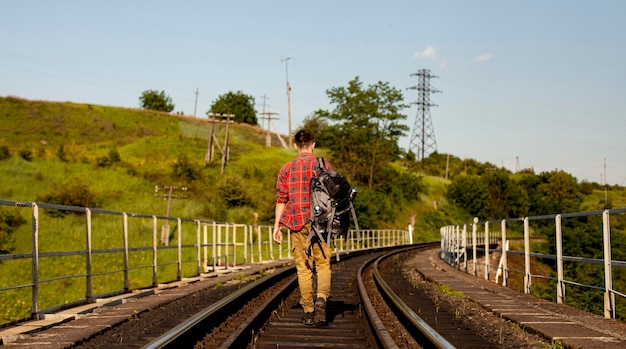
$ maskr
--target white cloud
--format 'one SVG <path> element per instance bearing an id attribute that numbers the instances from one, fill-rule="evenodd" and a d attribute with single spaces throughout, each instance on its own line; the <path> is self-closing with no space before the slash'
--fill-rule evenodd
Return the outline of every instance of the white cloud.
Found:
<path id="1" fill-rule="evenodd" d="M 439 67 L 440 68 L 438 69 L 443 70 L 446 68 L 447 64 L 447 60 L 445 59 L 444 59 L 440 62 Z"/>
<path id="2" fill-rule="evenodd" d="M 493 56 L 492 53 L 487 53 L 479 56 L 474 59 L 474 62 L 481 62 L 491 60 Z"/>
<path id="3" fill-rule="evenodd" d="M 433 46 L 428 46 L 424 51 L 420 52 L 416 52 L 414 55 L 414 57 L 419 58 L 436 58 L 437 56 L 436 48 L 432 47 Z"/>

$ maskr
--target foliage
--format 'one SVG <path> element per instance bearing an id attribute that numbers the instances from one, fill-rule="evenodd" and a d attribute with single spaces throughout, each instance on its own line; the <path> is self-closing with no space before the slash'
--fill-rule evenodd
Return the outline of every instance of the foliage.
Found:
<path id="1" fill-rule="evenodd" d="M 121 162 L 121 158 L 119 152 L 114 148 L 108 152 L 107 156 L 101 156 L 96 158 L 96 166 L 101 167 L 109 167 L 116 163 Z"/>
<path id="2" fill-rule="evenodd" d="M 446 193 L 446 198 L 450 201 L 466 211 L 471 215 L 477 217 L 486 217 L 486 209 L 489 204 L 486 184 L 482 181 L 481 177 L 474 175 L 470 175 L 459 178 L 450 184 Z"/>
<path id="3" fill-rule="evenodd" d="M 229 176 L 222 177 L 217 184 L 217 192 L 220 199 L 229 207 L 236 207 L 248 205 L 252 203 L 251 196 L 246 185 L 245 181 L 236 175 L 227 175 Z"/>
<path id="4" fill-rule="evenodd" d="M 453 181 L 448 188 L 446 196 L 451 202 L 471 214 L 485 220 L 538 215 L 566 212 L 576 212 L 580 207 L 582 200 L 579 187 L 574 178 L 562 171 L 544 172 L 537 176 L 532 174 L 524 174 L 517 181 L 504 171 L 494 170 L 481 175 L 462 176 Z"/>
<path id="5" fill-rule="evenodd" d="M 302 125 L 297 129 L 306 129 L 312 132 L 315 137 L 316 147 L 319 148 L 324 148 L 331 144 L 326 133 L 326 130 L 329 125 L 329 121 L 318 115 L 312 115 L 305 117 Z"/>
<path id="6" fill-rule="evenodd" d="M 0 207 L 0 254 L 4 254 L 11 253 L 11 235 L 16 228 L 26 223 L 26 220 L 22 217 Z"/>
<path id="7" fill-rule="evenodd" d="M 571 175 L 562 171 L 554 171 L 540 174 L 541 183 L 537 187 L 537 191 L 544 197 L 542 208 L 543 214 L 558 212 L 576 212 L 582 202 L 582 198 L 580 192 L 576 179 Z"/>
<path id="8" fill-rule="evenodd" d="M 604 256 L 603 233 L 598 227 L 602 226 L 602 216 L 568 218 L 563 220 L 563 255 L 602 260 Z M 598 276 L 604 274 L 604 266 L 600 264 L 593 264 L 570 261 L 564 261 L 564 279 L 569 280 L 574 280 L 578 283 L 600 288 L 604 288 L 604 278 Z M 566 292 L 566 303 L 575 307 L 603 315 L 603 293 L 596 290 L 582 287 L 573 287 Z M 622 225 L 619 223 L 613 226 L 611 237 L 612 260 L 626 261 L 626 234 Z M 557 255 L 556 234 L 546 234 L 547 240 L 542 249 L 542 253 Z M 621 289 L 618 285 L 624 278 L 623 268 L 614 268 L 613 275 L 617 288 Z M 538 290 L 538 296 L 549 299 L 557 292 L 553 287 L 543 290 Z M 626 305 L 619 303 L 617 312 L 622 319 L 626 318 Z"/>
<path id="9" fill-rule="evenodd" d="M 193 163 L 184 155 L 172 163 L 172 177 L 177 180 L 182 184 L 191 182 L 201 177 L 201 171 L 193 165 Z"/>
<path id="10" fill-rule="evenodd" d="M 9 146 L 3 145 L 1 146 L 0 147 L 0 160 L 6 160 L 10 158 L 10 151 L 8 147 Z"/>
<path id="11" fill-rule="evenodd" d="M 57 151 L 56 155 L 59 160 L 59 161 L 64 162 L 68 162 L 68 161 L 63 144 L 60 144 Z"/>
<path id="12" fill-rule="evenodd" d="M 90 191 L 89 186 L 80 179 L 76 178 L 69 178 L 65 184 L 57 186 L 47 193 L 38 198 L 38 201 L 51 204 L 70 206 L 89 207 L 96 207 L 96 195 Z M 52 215 L 64 215 L 68 212 L 57 210 L 49 210 L 48 212 Z"/>
<path id="13" fill-rule="evenodd" d="M 150 110 L 168 112 L 168 113 L 173 111 L 175 107 L 170 96 L 166 95 L 164 91 L 159 92 L 156 90 L 145 90 L 139 98 L 141 108 Z"/>
<path id="14" fill-rule="evenodd" d="M 19 156 L 26 161 L 32 161 L 33 157 L 32 150 L 26 146 L 19 151 Z"/>
<path id="15" fill-rule="evenodd" d="M 335 107 L 332 111 L 318 110 L 313 117 L 329 121 L 332 124 L 324 129 L 325 136 L 324 140 L 331 152 L 336 167 L 347 176 L 367 185 L 369 189 L 374 189 L 376 177 L 384 167 L 394 160 L 398 158 L 401 152 L 397 141 L 409 128 L 401 122 L 407 117 L 400 112 L 408 105 L 402 104 L 403 96 L 401 91 L 392 87 L 387 83 L 379 82 L 364 89 L 363 83 L 357 77 L 349 82 L 347 87 L 335 87 L 326 91 L 330 101 Z"/>
<path id="16" fill-rule="evenodd" d="M 245 94 L 241 91 L 237 91 L 236 93 L 230 92 L 219 96 L 213 103 L 208 113 L 217 114 L 230 114 L 234 115 L 233 121 L 241 123 L 245 123 L 253 125 L 258 125 L 258 122 L 255 109 L 254 110 L 255 101 L 254 97 Z"/>

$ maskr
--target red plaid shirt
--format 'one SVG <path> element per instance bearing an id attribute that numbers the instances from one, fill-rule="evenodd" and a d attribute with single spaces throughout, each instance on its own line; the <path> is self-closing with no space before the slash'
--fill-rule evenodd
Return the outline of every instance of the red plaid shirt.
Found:
<path id="1" fill-rule="evenodd" d="M 285 164 L 280 170 L 276 184 L 276 203 L 285 203 L 286 205 L 280 219 L 280 224 L 286 227 L 292 231 L 300 231 L 305 224 L 309 221 L 310 213 L 310 194 L 309 190 L 311 178 L 316 175 L 318 168 L 317 159 L 312 153 L 302 153 L 296 158 Z M 326 170 L 331 170 L 330 165 L 326 161 Z"/>

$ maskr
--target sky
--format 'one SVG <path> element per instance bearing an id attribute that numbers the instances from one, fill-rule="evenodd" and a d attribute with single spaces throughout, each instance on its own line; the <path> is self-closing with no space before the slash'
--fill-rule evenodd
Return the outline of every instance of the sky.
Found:
<path id="1" fill-rule="evenodd" d="M 403 110 L 410 130 L 399 145 L 407 151 L 418 113 L 416 87 L 420 68 L 431 70 L 430 86 L 442 92 L 430 95 L 430 115 L 437 152 L 496 165 L 515 171 L 532 167 L 536 173 L 563 169 L 581 181 L 626 185 L 626 0 L 436 1 L 361 1 L 201 1 L 123 0 L 89 1 L 1 0 L 0 29 L 3 35 L 0 51 L 0 96 L 137 108 L 143 90 L 165 91 L 175 105 L 174 111 L 205 118 L 212 103 L 222 94 L 240 91 L 255 98 L 256 110 L 276 113 L 274 123 L 279 132 L 287 135 L 289 110 L 293 132 L 317 109 L 332 110 L 326 90 L 345 86 L 357 76 L 365 87 L 383 82 L 401 91 L 409 108 Z M 287 80 L 291 88 L 289 109 L 286 89 Z"/>

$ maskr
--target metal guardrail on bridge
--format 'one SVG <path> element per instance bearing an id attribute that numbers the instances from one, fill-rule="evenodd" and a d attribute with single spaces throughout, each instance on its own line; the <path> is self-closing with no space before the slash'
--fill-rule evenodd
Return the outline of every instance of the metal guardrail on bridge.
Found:
<path id="1" fill-rule="evenodd" d="M 11 215 L 30 216 L 31 226 L 23 225 L 10 234 L 24 245 L 30 245 L 29 250 L 0 253 L 0 302 L 0 324 L 31 319 L 41 319 L 43 315 L 74 306 L 90 303 L 96 300 L 166 283 L 235 267 L 244 264 L 292 258 L 290 238 L 285 245 L 272 244 L 273 227 L 219 222 L 205 220 L 132 213 L 94 208 L 56 205 L 43 203 L 0 200 L 3 210 L 22 210 L 17 212 L 9 211 Z M 351 230 L 345 239 L 336 240 L 335 251 L 340 252 L 413 243 L 409 226 L 409 230 Z M 172 231 L 165 234 L 166 239 L 162 242 L 163 226 L 174 221 Z M 27 214 L 22 211 L 30 209 Z"/>
<path id="2" fill-rule="evenodd" d="M 525 293 L 531 294 L 533 278 L 541 278 L 556 281 L 556 303 L 565 303 L 566 285 L 598 290 L 603 292 L 603 309 L 605 318 L 616 318 L 616 294 L 626 301 L 626 291 L 614 289 L 614 267 L 626 268 L 626 261 L 617 261 L 612 259 L 611 233 L 610 216 L 625 213 L 626 208 L 595 211 L 568 213 L 497 220 L 481 222 L 476 217 L 473 223 L 458 225 L 445 226 L 440 228 L 441 238 L 441 256 L 449 264 L 479 277 L 479 266 L 483 268 L 483 277 L 487 280 L 492 280 L 497 283 L 500 276 L 502 276 L 502 285 L 507 286 L 510 272 L 519 272 L 523 274 L 523 289 Z M 583 256 L 569 256 L 564 254 L 563 220 L 568 218 L 587 217 L 600 216 L 602 225 L 597 228 L 602 235 L 602 250 L 603 258 L 587 258 Z M 604 265 L 604 286 L 591 285 L 566 279 L 564 271 L 564 262 L 599 264 Z M 556 255 L 532 252 L 531 242 L 532 238 L 543 238 L 539 235 L 533 236 L 532 221 L 553 224 L 556 244 Z M 546 275 L 531 274 L 531 257 L 553 260 L 556 266 L 556 278 Z M 506 232 L 515 224 L 523 224 L 523 251 L 513 250 L 509 245 L 510 240 Z M 520 271 L 508 268 L 507 256 L 512 254 L 524 255 L 524 270 Z M 491 265 L 490 256 L 494 251 L 500 253 L 500 261 L 497 267 Z M 479 257 L 483 257 L 483 263 L 479 263 Z M 478 251 L 483 255 L 478 257 Z"/>

